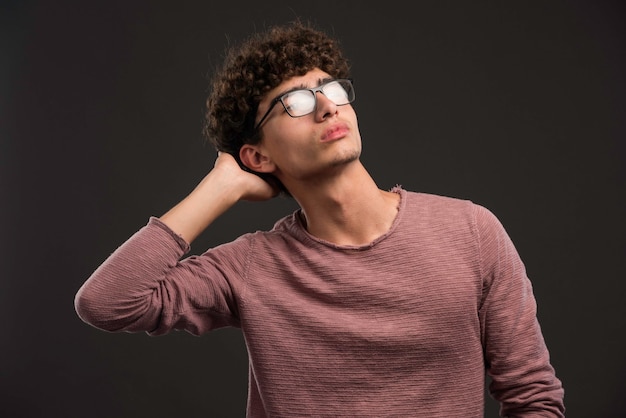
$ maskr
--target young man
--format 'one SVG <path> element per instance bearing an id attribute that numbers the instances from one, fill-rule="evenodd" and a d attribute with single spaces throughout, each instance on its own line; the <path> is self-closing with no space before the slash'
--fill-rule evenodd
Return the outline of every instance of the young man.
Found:
<path id="1" fill-rule="evenodd" d="M 161 335 L 179 328 L 197 335 L 225 326 L 241 327 L 250 358 L 248 417 L 352 416 L 453 417 L 483 417 L 485 371 L 492 377 L 491 395 L 501 403 L 502 416 L 563 417 L 563 388 L 553 369 L 536 316 L 535 300 L 524 267 L 503 227 L 488 210 L 468 201 L 408 191 L 397 185 L 391 191 L 380 190 L 360 161 L 361 137 L 352 103 L 355 97 L 347 63 L 335 40 L 307 25 L 296 23 L 255 35 L 228 56 L 221 71 L 216 75 L 208 105 L 206 132 L 219 151 L 214 167 L 189 195 L 160 218 L 155 217 L 112 254 L 83 285 L 76 296 L 76 309 L 81 319 L 100 329 Z M 277 222 L 271 231 L 250 233 L 198 255 L 185 257 L 191 242 L 238 200 L 267 200 L 282 192 L 294 197 L 301 209 Z"/>

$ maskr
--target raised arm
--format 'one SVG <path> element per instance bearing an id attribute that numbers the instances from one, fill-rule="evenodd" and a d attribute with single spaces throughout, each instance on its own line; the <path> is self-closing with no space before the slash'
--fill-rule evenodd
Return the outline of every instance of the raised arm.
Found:
<path id="1" fill-rule="evenodd" d="M 186 198 L 160 218 L 151 218 L 146 226 L 134 234 L 108 257 L 94 272 L 81 287 L 75 296 L 75 308 L 80 318 L 92 326 L 109 331 L 164 333 L 172 329 L 185 329 L 197 335 L 209 329 L 232 324 L 237 321 L 236 308 L 225 271 L 229 269 L 236 277 L 237 265 L 218 266 L 209 264 L 207 260 L 180 260 L 189 248 L 189 244 L 213 221 L 240 199 L 259 200 L 270 198 L 277 193 L 269 184 L 256 175 L 241 170 L 232 156 L 220 153 L 212 170 Z M 243 260 L 247 251 L 245 243 L 220 249 L 228 260 Z"/>
<path id="2" fill-rule="evenodd" d="M 194 240 L 218 217 L 227 210 L 239 200 L 268 200 L 277 194 L 277 190 L 273 188 L 265 181 L 258 176 L 242 170 L 231 155 L 219 152 L 213 169 L 188 196 L 161 217 L 161 221 L 182 237 L 186 242 L 190 243 Z"/>

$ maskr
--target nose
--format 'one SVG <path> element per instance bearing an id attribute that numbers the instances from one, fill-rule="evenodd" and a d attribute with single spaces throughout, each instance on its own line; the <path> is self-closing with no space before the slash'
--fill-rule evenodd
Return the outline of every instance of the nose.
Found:
<path id="1" fill-rule="evenodd" d="M 331 116 L 336 115 L 338 107 L 333 101 L 326 97 L 323 93 L 318 91 L 316 94 L 316 108 L 315 110 L 316 120 L 322 121 Z"/>

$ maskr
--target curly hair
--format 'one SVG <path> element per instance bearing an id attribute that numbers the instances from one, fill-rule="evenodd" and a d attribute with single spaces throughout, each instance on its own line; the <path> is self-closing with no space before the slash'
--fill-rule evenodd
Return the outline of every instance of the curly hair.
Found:
<path id="1" fill-rule="evenodd" d="M 239 45 L 228 50 L 222 66 L 214 75 L 206 105 L 205 124 L 203 131 L 205 138 L 219 151 L 223 151 L 233 155 L 241 167 L 245 169 L 239 158 L 239 150 L 245 144 L 256 144 L 262 140 L 261 133 L 253 128 L 259 104 L 265 94 L 283 82 L 295 76 L 301 76 L 313 69 L 318 68 L 337 78 L 348 78 L 350 70 L 348 60 L 343 56 L 338 40 L 315 28 L 310 24 L 297 20 L 282 26 L 274 26 L 263 32 L 255 33 Z"/>

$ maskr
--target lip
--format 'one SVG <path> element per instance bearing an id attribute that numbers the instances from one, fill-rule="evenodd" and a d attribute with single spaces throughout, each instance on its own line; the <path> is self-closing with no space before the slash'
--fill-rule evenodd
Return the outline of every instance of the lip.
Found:
<path id="1" fill-rule="evenodd" d="M 348 134 L 349 130 L 347 125 L 343 123 L 338 123 L 331 126 L 325 130 L 321 138 L 321 142 L 327 142 L 336 140 L 340 139 L 344 137 Z"/>

